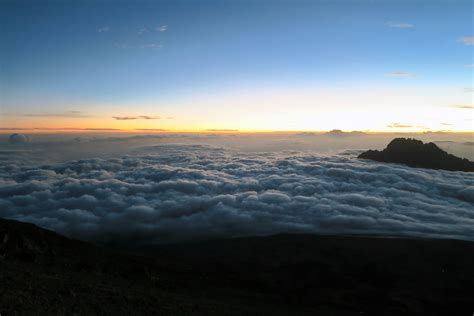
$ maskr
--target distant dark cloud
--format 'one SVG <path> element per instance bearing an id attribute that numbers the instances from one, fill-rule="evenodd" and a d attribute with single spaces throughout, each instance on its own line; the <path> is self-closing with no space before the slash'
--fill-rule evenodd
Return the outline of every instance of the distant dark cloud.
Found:
<path id="1" fill-rule="evenodd" d="M 357 131 L 345 132 L 341 130 L 337 129 L 335 129 L 325 133 L 325 135 L 334 136 L 362 136 L 367 134 L 361 131 Z"/>
<path id="2" fill-rule="evenodd" d="M 139 119 L 146 120 L 150 120 L 161 119 L 161 117 L 157 116 L 148 116 L 142 115 L 140 116 L 113 116 L 112 118 L 116 119 L 117 120 L 141 120 Z"/>
<path id="3" fill-rule="evenodd" d="M 27 135 L 15 133 L 9 136 L 9 142 L 12 144 L 21 144 L 29 142 L 29 138 Z"/>
<path id="4" fill-rule="evenodd" d="M 350 156 L 321 156 L 302 153 L 254 153 L 230 152 L 217 148 L 204 146 L 164 145 L 143 148 L 136 154 L 121 158 L 103 159 L 86 159 L 36 167 L 22 167 L 12 163 L 0 165 L 0 216 L 33 223 L 73 237 L 104 242 L 115 240 L 137 244 L 156 243 L 212 237 L 225 237 L 295 232 L 362 234 L 379 234 L 457 238 L 474 240 L 474 174 L 411 168 L 399 165 L 362 161 Z"/>
<path id="5" fill-rule="evenodd" d="M 297 137 L 312 137 L 318 135 L 319 135 L 319 133 L 311 132 L 300 132 L 302 133 L 297 133 L 292 136 Z"/>

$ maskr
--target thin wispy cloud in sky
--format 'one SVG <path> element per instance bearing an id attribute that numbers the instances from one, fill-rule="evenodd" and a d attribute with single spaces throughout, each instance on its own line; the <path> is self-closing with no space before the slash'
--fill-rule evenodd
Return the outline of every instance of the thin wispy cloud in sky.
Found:
<path id="1" fill-rule="evenodd" d="M 159 49 L 163 48 L 163 45 L 158 43 L 148 43 L 150 44 L 145 44 L 140 46 L 140 48 L 147 49 Z"/>
<path id="2" fill-rule="evenodd" d="M 392 124 L 388 124 L 387 127 L 392 128 L 411 128 L 416 126 L 413 125 L 398 123 L 390 123 Z"/>
<path id="3" fill-rule="evenodd" d="M 426 126 L 422 125 L 415 125 L 399 123 L 392 123 L 387 125 L 388 128 L 412 128 L 425 130 L 429 130 L 430 128 Z"/>
<path id="4" fill-rule="evenodd" d="M 164 47 L 163 44 L 159 43 L 151 43 L 139 45 L 133 45 L 125 43 L 117 43 L 115 46 L 120 49 L 147 49 L 158 50 L 163 48 Z"/>
<path id="5" fill-rule="evenodd" d="M 461 109 L 474 109 L 474 105 L 460 104 L 454 104 L 456 105 L 451 105 L 451 107 Z"/>
<path id="6" fill-rule="evenodd" d="M 110 27 L 106 26 L 102 27 L 98 28 L 97 32 L 98 31 L 100 33 L 102 33 L 110 31 Z"/>
<path id="7" fill-rule="evenodd" d="M 394 72 L 386 73 L 385 75 L 386 77 L 399 78 L 412 78 L 416 77 L 416 74 L 408 72 L 400 71 L 396 71 Z"/>
<path id="8" fill-rule="evenodd" d="M 148 116 L 143 115 L 139 116 L 115 116 L 111 117 L 114 118 L 116 120 L 150 120 L 161 119 L 161 117 L 157 116 Z"/>
<path id="9" fill-rule="evenodd" d="M 147 32 L 147 28 L 141 28 L 138 32 L 139 36 L 140 35 L 144 33 Z"/>
<path id="10" fill-rule="evenodd" d="M 156 30 L 160 32 L 166 32 L 168 29 L 168 25 L 162 25 L 156 28 Z"/>
<path id="11" fill-rule="evenodd" d="M 401 22 L 387 22 L 386 25 L 392 28 L 399 28 L 403 29 L 414 28 L 415 26 L 415 25 L 411 23 Z"/>
<path id="12" fill-rule="evenodd" d="M 167 131 L 166 129 L 152 128 L 137 128 L 133 130 L 140 131 L 154 132 L 161 131 L 159 132 L 163 131 Z"/>
<path id="13" fill-rule="evenodd" d="M 457 42 L 463 43 L 462 44 L 470 46 L 470 45 L 474 45 L 474 36 L 464 36 L 459 38 L 458 37 Z"/>

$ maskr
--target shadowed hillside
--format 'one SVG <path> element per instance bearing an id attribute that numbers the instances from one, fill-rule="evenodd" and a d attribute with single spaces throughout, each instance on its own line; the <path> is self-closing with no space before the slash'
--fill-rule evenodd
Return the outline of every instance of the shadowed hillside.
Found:
<path id="1" fill-rule="evenodd" d="M 135 250 L 148 256 L 124 254 L 85 243 L 68 239 L 30 224 L 0 220 L 0 314 L 5 315 L 28 314 L 88 315 L 93 314 L 228 315 L 421 315 L 471 314 L 474 309 L 473 295 L 474 283 L 474 244 L 463 241 L 308 235 L 279 235 L 267 237 L 253 237 L 161 246 L 155 248 Z"/>
<path id="2" fill-rule="evenodd" d="M 415 139 L 397 138 L 392 140 L 385 149 L 381 151 L 375 150 L 369 150 L 360 154 L 358 158 L 368 159 L 381 162 L 400 163 L 413 167 L 448 170 L 453 171 L 474 171 L 474 162 L 449 154 L 442 150 L 435 144 L 430 142 L 425 144 L 421 141 Z"/>

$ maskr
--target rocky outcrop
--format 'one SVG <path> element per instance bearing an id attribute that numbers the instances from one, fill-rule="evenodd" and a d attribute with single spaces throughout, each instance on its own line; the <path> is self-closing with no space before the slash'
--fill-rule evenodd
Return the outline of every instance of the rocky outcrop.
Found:
<path id="1" fill-rule="evenodd" d="M 404 164 L 412 167 L 436 169 L 455 171 L 461 171 L 470 172 L 474 171 L 474 162 L 449 154 L 441 149 L 435 143 L 424 143 L 420 140 L 404 138 L 397 138 L 392 140 L 385 149 L 381 151 L 375 150 L 369 150 L 359 155 L 358 158 L 367 159 L 381 162 L 398 163 Z"/>

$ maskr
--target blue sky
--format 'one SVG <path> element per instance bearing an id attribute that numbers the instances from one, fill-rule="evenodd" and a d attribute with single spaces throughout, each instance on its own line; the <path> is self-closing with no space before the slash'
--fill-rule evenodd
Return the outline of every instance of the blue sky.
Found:
<path id="1" fill-rule="evenodd" d="M 291 129 L 383 129 L 390 123 L 395 123 L 439 129 L 442 122 L 450 129 L 472 130 L 472 115 L 473 45 L 473 6 L 471 1 L 187 1 L 14 1 L 3 1 L 0 9 L 1 31 L 1 125 L 26 127 L 41 124 L 67 127 L 97 125 L 131 128 L 139 126 L 182 129 L 221 128 L 286 130 Z M 430 106 L 434 114 L 425 120 L 407 115 L 394 116 L 397 106 L 408 106 L 420 108 L 413 113 L 425 113 Z M 360 110 L 372 111 L 374 119 L 354 124 L 344 114 Z M 174 118 L 167 120 L 114 120 L 112 116 L 132 117 L 145 116 Z M 353 102 L 336 102 L 341 94 L 354 95 Z M 397 98 L 401 94 L 407 97 L 389 104 L 376 100 Z M 381 93 L 375 100 L 370 91 Z M 390 122 L 391 117 L 405 122 Z M 292 123 L 284 122 L 286 116 L 292 119 Z M 439 121 L 447 116 L 449 123 Z M 278 100 L 273 108 L 270 100 Z M 261 125 L 263 117 L 270 121 Z M 319 116 L 321 120 L 307 120 Z"/>

